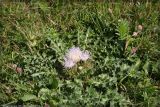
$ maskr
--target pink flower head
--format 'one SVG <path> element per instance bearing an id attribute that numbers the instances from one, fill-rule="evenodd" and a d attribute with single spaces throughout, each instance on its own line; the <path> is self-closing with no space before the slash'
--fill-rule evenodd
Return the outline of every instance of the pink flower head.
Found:
<path id="1" fill-rule="evenodd" d="M 24 70 L 20 67 L 17 67 L 16 70 L 17 73 L 22 73 L 23 71 Z"/>
<path id="2" fill-rule="evenodd" d="M 65 58 L 64 67 L 67 68 L 72 68 L 76 63 L 69 59 Z"/>
<path id="3" fill-rule="evenodd" d="M 72 47 L 72 49 L 71 47 L 65 56 L 64 61 L 64 67 L 67 68 L 72 68 L 76 63 L 80 61 L 80 60 L 85 61 L 90 58 L 90 55 L 88 51 L 81 51 L 79 47 Z"/>
<path id="4" fill-rule="evenodd" d="M 81 55 L 81 60 L 84 61 L 85 61 L 90 58 L 90 55 L 88 51 L 84 51 Z"/>
<path id="5" fill-rule="evenodd" d="M 131 50 L 131 54 L 133 55 L 137 52 L 138 48 L 137 47 L 133 47 Z"/>
<path id="6" fill-rule="evenodd" d="M 71 47 L 73 48 L 69 49 L 68 53 L 66 54 L 66 58 L 71 60 L 76 63 L 77 62 L 79 62 L 81 60 L 80 57 L 82 53 L 82 52 L 79 47 Z"/>

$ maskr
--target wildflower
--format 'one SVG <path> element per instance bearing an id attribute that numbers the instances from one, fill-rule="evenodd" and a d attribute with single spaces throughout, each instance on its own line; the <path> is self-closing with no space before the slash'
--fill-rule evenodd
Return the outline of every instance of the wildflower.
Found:
<path id="1" fill-rule="evenodd" d="M 90 55 L 88 51 L 84 51 L 81 55 L 81 60 L 84 61 L 85 61 L 90 58 Z"/>
<path id="2" fill-rule="evenodd" d="M 17 67 L 16 70 L 17 73 L 22 73 L 23 71 L 24 70 L 20 67 Z"/>
<path id="3" fill-rule="evenodd" d="M 136 37 L 137 35 L 138 37 L 138 32 L 133 32 L 132 36 Z"/>
<path id="4" fill-rule="evenodd" d="M 71 68 L 77 63 L 74 62 L 70 59 L 65 58 L 64 67 L 67 68 Z"/>
<path id="5" fill-rule="evenodd" d="M 138 25 L 138 29 L 140 32 L 143 28 L 143 26 L 142 25 Z"/>
<path id="6" fill-rule="evenodd" d="M 72 68 L 76 63 L 80 61 L 80 60 L 85 61 L 90 58 L 90 55 L 88 51 L 81 51 L 79 47 L 73 47 L 71 48 L 70 48 L 68 52 L 65 56 L 64 61 L 64 67 L 67 68 Z"/>
<path id="7" fill-rule="evenodd" d="M 74 47 L 70 49 L 69 50 L 69 51 L 66 56 L 67 59 L 71 60 L 76 63 L 77 61 L 78 63 L 81 59 L 82 52 L 79 47 Z"/>
<path id="8" fill-rule="evenodd" d="M 134 55 L 137 51 L 138 48 L 137 47 L 133 47 L 131 50 L 131 54 Z"/>

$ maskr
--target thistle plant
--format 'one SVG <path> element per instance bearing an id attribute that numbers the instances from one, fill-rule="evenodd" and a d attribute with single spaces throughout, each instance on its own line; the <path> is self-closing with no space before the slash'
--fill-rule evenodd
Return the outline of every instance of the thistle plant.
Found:
<path id="1" fill-rule="evenodd" d="M 61 2 L 63 1 L 56 2 L 53 0 L 25 0 L 25 2 L 8 2 L 12 0 L 1 0 L 0 5 L 0 77 L 0 106 L 30 106 L 34 105 L 41 106 L 59 107 L 63 106 L 70 107 L 150 107 L 159 107 L 160 103 L 160 71 L 160 31 L 159 22 L 160 6 L 158 2 L 153 4 L 150 2 L 135 2 L 137 3 L 130 2 L 127 6 L 127 2 L 124 3 L 120 0 L 118 1 L 123 3 L 105 2 L 100 2 L 103 0 L 97 0 L 94 2 L 68 2 Z M 74 46 L 68 48 L 65 52 L 66 46 Z M 155 2 L 159 0 L 151 0 Z"/>

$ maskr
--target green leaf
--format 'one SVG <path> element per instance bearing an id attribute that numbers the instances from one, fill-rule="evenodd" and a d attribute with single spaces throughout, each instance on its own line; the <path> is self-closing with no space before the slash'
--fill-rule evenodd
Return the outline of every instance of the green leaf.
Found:
<path id="1" fill-rule="evenodd" d="M 43 9 L 41 10 L 45 12 L 49 10 L 47 2 L 37 2 L 40 8 L 41 9 Z"/>
<path id="2" fill-rule="evenodd" d="M 58 105 L 57 101 L 55 100 L 50 100 L 49 102 L 50 106 L 54 107 Z"/>
<path id="3" fill-rule="evenodd" d="M 141 62 L 141 61 L 142 60 L 138 59 L 135 64 L 136 65 L 134 65 L 130 68 L 129 75 L 132 77 L 136 77 L 137 76 L 137 72 L 140 66 Z"/>
<path id="4" fill-rule="evenodd" d="M 146 61 L 146 62 L 143 67 L 143 68 L 145 72 L 145 74 L 149 75 L 148 74 L 149 68 L 149 61 Z"/>
<path id="5" fill-rule="evenodd" d="M 6 94 L 2 93 L 0 93 L 0 101 L 6 100 L 8 96 Z"/>
<path id="6" fill-rule="evenodd" d="M 14 88 L 18 91 L 22 90 L 29 91 L 27 86 L 23 84 L 16 83 L 15 85 L 16 87 Z"/>
<path id="7" fill-rule="evenodd" d="M 30 76 L 35 77 L 45 74 L 47 72 L 37 72 L 39 73 L 35 73 Z"/>
<path id="8" fill-rule="evenodd" d="M 25 101 L 24 102 L 32 100 L 37 100 L 37 97 L 35 95 L 31 94 L 25 94 L 22 98 L 21 96 L 21 100 Z"/>
<path id="9" fill-rule="evenodd" d="M 42 90 L 41 88 L 38 94 L 38 97 L 43 100 L 47 100 L 49 97 L 51 91 L 50 90 L 46 88 L 42 88 Z"/>
<path id="10" fill-rule="evenodd" d="M 49 80 L 49 87 L 48 88 L 52 89 L 56 89 L 58 86 L 58 81 L 55 77 L 51 77 Z"/>
<path id="11" fill-rule="evenodd" d="M 135 64 L 135 65 L 132 66 L 130 70 L 138 71 L 137 70 L 139 69 L 141 62 L 141 61 L 142 60 L 138 59 Z"/>
<path id="12" fill-rule="evenodd" d="M 118 34 L 120 37 L 120 39 L 125 40 L 123 39 L 127 39 L 127 37 L 129 34 L 129 25 L 128 21 L 124 20 L 120 20 L 117 27 Z"/>

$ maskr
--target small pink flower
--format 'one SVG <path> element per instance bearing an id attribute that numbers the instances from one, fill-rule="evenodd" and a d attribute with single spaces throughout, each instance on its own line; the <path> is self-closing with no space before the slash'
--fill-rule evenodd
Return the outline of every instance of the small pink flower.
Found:
<path id="1" fill-rule="evenodd" d="M 24 70 L 20 67 L 17 67 L 16 70 L 17 73 L 22 73 L 23 71 Z"/>
<path id="2" fill-rule="evenodd" d="M 72 47 L 72 49 L 71 47 L 65 56 L 64 59 L 64 67 L 67 68 L 71 68 L 75 65 L 77 65 L 75 64 L 82 60 L 83 61 L 85 61 L 90 58 L 90 55 L 88 51 L 81 51 L 79 47 Z"/>
<path id="3" fill-rule="evenodd" d="M 66 58 L 65 57 L 64 67 L 67 68 L 72 68 L 76 63 L 70 59 Z"/>
<path id="4" fill-rule="evenodd" d="M 81 60 L 84 61 L 85 61 L 90 58 L 90 55 L 88 51 L 84 51 L 81 55 Z"/>
<path id="5" fill-rule="evenodd" d="M 131 50 L 131 54 L 133 54 L 133 55 L 137 52 L 138 48 L 137 47 L 133 47 Z"/>
<path id="6" fill-rule="evenodd" d="M 81 61 L 80 60 L 80 57 L 82 53 L 82 52 L 79 47 L 72 47 L 72 49 L 71 47 L 66 55 L 66 59 L 67 58 L 71 60 L 76 63 L 77 62 Z"/>

